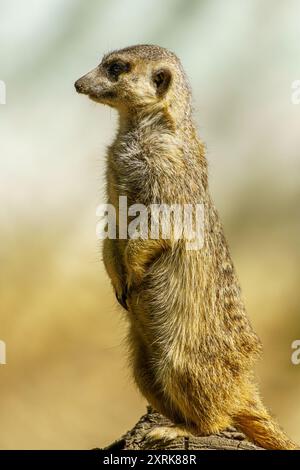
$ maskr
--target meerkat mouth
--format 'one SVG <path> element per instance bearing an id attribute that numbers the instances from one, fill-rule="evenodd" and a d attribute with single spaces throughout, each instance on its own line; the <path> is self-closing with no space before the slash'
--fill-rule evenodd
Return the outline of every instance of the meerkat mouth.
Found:
<path id="1" fill-rule="evenodd" d="M 96 102 L 96 103 L 100 103 L 101 105 L 102 101 L 101 99 L 100 99 L 95 95 L 93 95 L 89 94 L 88 96 L 90 100 Z"/>
<path id="2" fill-rule="evenodd" d="M 98 93 L 94 93 L 92 92 L 88 94 L 89 98 L 94 101 L 99 103 L 103 103 L 103 101 L 115 99 L 117 96 L 117 94 L 115 92 L 111 91 L 105 91 Z"/>

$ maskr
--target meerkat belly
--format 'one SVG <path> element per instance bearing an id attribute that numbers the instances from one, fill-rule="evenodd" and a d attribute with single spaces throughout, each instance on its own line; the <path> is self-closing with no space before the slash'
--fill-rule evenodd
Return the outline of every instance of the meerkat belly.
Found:
<path id="1" fill-rule="evenodd" d="M 236 403 L 232 395 L 232 391 L 236 382 L 230 372 L 223 369 L 222 363 L 213 361 L 209 365 L 201 358 L 201 354 L 191 354 L 186 351 L 180 351 L 173 348 L 168 352 L 160 347 L 159 342 L 151 344 L 146 343 L 145 339 L 133 323 L 129 335 L 131 346 L 133 373 L 135 381 L 141 392 L 150 404 L 157 410 L 175 423 L 183 423 L 191 432 L 202 433 L 211 433 L 220 426 L 225 427 L 231 424 L 230 416 L 234 415 Z"/>
<path id="2" fill-rule="evenodd" d="M 210 429 L 209 424 L 224 414 L 216 407 L 217 402 L 222 409 L 232 403 L 232 389 L 239 377 L 240 369 L 239 356 L 227 353 L 223 338 L 218 336 L 218 331 L 213 321 L 208 329 L 207 320 L 203 321 L 203 305 L 201 293 L 191 295 L 197 284 L 199 290 L 199 278 L 197 281 L 190 279 L 188 266 L 179 272 L 174 267 L 181 265 L 166 255 L 153 265 L 142 284 L 131 300 L 132 312 L 131 328 L 129 337 L 133 353 L 133 364 L 135 380 L 143 394 L 156 409 L 177 422 L 181 420 L 199 423 L 199 413 L 206 420 L 205 429 Z M 169 274 L 171 261 L 174 265 L 173 276 Z M 219 397 L 216 401 L 216 392 Z"/>
<path id="3" fill-rule="evenodd" d="M 149 403 L 158 411 L 175 422 L 184 422 L 184 416 L 173 400 L 172 396 L 164 392 L 164 382 L 159 380 L 157 372 L 157 365 L 152 356 L 152 353 L 135 327 L 133 323 L 130 329 L 128 338 L 130 344 L 132 369 L 134 379 L 140 391 Z"/>

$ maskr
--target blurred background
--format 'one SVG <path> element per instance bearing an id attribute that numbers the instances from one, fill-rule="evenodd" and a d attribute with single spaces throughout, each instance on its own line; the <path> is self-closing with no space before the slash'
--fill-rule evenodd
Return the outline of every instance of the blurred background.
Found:
<path id="1" fill-rule="evenodd" d="M 194 94 L 195 117 L 201 137 L 207 142 L 211 190 L 222 217 L 234 260 L 240 276 L 249 315 L 264 344 L 264 356 L 257 370 L 265 402 L 291 437 L 300 442 L 300 367 L 291 364 L 291 341 L 300 338 L 299 244 L 300 228 L 300 105 L 291 105 L 291 83 L 300 78 L 299 31 L 300 3 L 296 0 L 227 0 L 125 0 L 26 0 L 0 0 L 0 77 L 7 85 L 7 104 L 0 106 L 0 338 L 7 344 L 7 365 L 0 366 L 0 449 L 58 448 L 85 449 L 107 445 L 133 425 L 145 409 L 145 402 L 133 385 L 127 365 L 125 344 L 126 320 L 116 303 L 101 261 L 100 248 L 96 238 L 96 207 L 103 199 L 103 158 L 106 146 L 112 141 L 116 124 L 116 113 L 76 95 L 73 85 L 75 80 L 99 63 L 105 52 L 137 43 L 155 43 L 169 48 L 178 54 L 190 78 Z"/>

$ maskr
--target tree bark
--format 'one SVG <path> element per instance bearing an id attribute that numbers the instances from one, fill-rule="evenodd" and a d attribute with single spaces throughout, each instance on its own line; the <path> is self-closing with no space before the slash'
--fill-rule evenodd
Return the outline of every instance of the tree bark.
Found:
<path id="1" fill-rule="evenodd" d="M 180 437 L 165 443 L 157 442 L 153 443 L 151 449 L 156 450 L 245 450 L 263 450 L 247 440 L 245 436 L 232 427 L 224 431 L 214 435 L 204 436 Z M 143 438 L 146 433 L 156 426 L 169 426 L 173 424 L 168 419 L 148 407 L 147 413 L 140 418 L 136 425 L 119 439 L 105 448 L 104 450 L 110 451 L 129 450 L 145 450 L 143 443 Z"/>

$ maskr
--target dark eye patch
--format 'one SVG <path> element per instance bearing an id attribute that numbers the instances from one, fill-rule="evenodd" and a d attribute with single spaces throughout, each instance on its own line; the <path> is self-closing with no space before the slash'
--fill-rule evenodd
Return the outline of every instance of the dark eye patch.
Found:
<path id="1" fill-rule="evenodd" d="M 130 71 L 130 64 L 117 60 L 106 65 L 107 72 L 111 79 L 117 80 L 122 73 L 125 73 Z"/>

